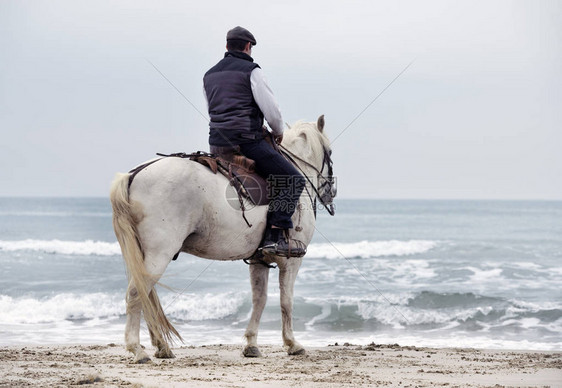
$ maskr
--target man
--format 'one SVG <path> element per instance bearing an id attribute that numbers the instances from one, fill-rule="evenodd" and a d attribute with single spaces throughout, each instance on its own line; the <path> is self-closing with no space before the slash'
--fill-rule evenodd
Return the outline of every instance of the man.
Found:
<path id="1" fill-rule="evenodd" d="M 267 220 L 267 227 L 262 248 L 262 253 L 295 257 L 299 257 L 305 255 L 305 249 L 294 241 L 289 241 L 288 232 L 293 226 L 291 219 L 305 184 L 305 179 L 284 157 L 265 141 L 263 126 L 264 116 L 270 126 L 276 142 L 281 143 L 283 136 L 283 121 L 278 105 L 259 65 L 253 62 L 252 47 L 256 45 L 256 39 L 247 29 L 238 26 L 228 31 L 225 57 L 208 71 L 203 78 L 205 94 L 207 98 L 210 121 L 209 143 L 212 153 L 231 152 L 239 153 L 255 161 L 256 172 L 268 180 L 272 195 Z"/>

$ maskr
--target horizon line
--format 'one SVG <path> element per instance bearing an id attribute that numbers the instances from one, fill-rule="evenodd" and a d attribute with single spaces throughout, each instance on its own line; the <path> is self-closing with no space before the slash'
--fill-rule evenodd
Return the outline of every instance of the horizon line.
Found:
<path id="1" fill-rule="evenodd" d="M 485 198 L 481 197 L 475 198 L 449 198 L 445 197 L 427 198 L 401 197 L 397 198 L 387 197 L 345 197 L 341 198 L 336 198 L 335 203 L 339 200 L 350 201 L 430 201 L 505 201 L 518 201 L 555 202 L 561 202 L 562 198 Z M 89 196 L 79 195 L 75 196 L 63 195 L 4 195 L 0 194 L 0 199 L 105 199 L 109 200 L 109 195 L 104 196 L 94 195 Z"/>

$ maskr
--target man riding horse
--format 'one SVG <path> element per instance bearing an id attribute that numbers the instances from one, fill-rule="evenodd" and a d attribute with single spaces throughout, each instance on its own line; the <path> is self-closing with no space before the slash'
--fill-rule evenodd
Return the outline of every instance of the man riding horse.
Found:
<path id="1" fill-rule="evenodd" d="M 259 65 L 254 62 L 251 56 L 252 47 L 256 45 L 256 38 L 246 29 L 238 26 L 228 31 L 225 57 L 205 74 L 203 81 L 210 119 L 209 145 L 212 154 L 240 154 L 255 161 L 256 172 L 268 181 L 270 198 L 266 232 L 261 248 L 264 254 L 300 257 L 306 253 L 305 249 L 299 244 L 289 239 L 289 230 L 294 227 L 291 219 L 305 185 L 305 179 L 290 162 L 286 159 L 266 141 L 263 123 L 265 118 L 271 128 L 275 140 L 279 145 L 283 138 L 283 121 L 279 107 Z"/>

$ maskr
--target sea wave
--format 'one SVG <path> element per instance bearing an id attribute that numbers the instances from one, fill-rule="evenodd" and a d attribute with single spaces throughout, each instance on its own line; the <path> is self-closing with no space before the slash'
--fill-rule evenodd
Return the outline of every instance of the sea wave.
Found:
<path id="1" fill-rule="evenodd" d="M 162 304 L 166 314 L 170 314 L 174 319 L 186 321 L 199 321 L 220 319 L 237 314 L 240 310 L 246 301 L 250 300 L 249 294 L 242 292 L 228 292 L 215 294 L 208 293 L 204 294 L 187 294 L 179 295 L 169 294 L 162 298 Z"/>
<path id="2" fill-rule="evenodd" d="M 539 338 L 546 343 L 556 343 L 562 330 L 562 305 L 554 302 L 545 305 L 531 304 L 500 298 L 482 296 L 470 293 L 440 293 L 422 292 L 397 294 L 386 297 L 377 294 L 366 298 L 307 298 L 299 297 L 295 299 L 295 318 L 306 332 L 326 332 L 384 333 L 425 333 L 430 336 L 436 333 L 453 335 L 464 333 L 487 335 L 491 333 L 502 338 L 512 338 L 524 329 L 532 338 Z M 37 328 L 58 327 L 62 332 L 71 324 L 75 326 L 102 327 L 109 324 L 122 324 L 126 311 L 124 296 L 119 293 L 98 293 L 84 294 L 65 293 L 46 297 L 0 295 L 0 331 L 15 325 L 33 325 Z M 198 294 L 182 294 L 163 292 L 161 299 L 166 315 L 174 324 L 229 329 L 234 330 L 247 325 L 251 303 L 250 292 L 226 292 Z M 262 321 L 264 328 L 276 326 L 280 319 L 278 300 L 272 300 L 266 309 Z"/>
<path id="3" fill-rule="evenodd" d="M 531 328 L 559 333 L 562 329 L 562 304 L 549 302 L 542 304 L 535 303 L 531 304 L 514 300 L 479 295 L 471 293 L 443 293 L 424 291 L 404 293 L 384 295 L 373 295 L 367 298 L 361 297 L 351 297 L 335 299 L 305 298 L 301 303 L 305 306 L 304 310 L 310 314 L 307 326 L 340 326 L 363 324 L 388 326 L 395 329 L 420 328 L 424 330 L 447 329 L 458 327 L 462 330 L 471 331 L 487 331 L 494 327 L 512 326 L 513 331 Z"/>
<path id="4" fill-rule="evenodd" d="M 114 317 L 125 314 L 125 304 L 123 296 L 104 294 L 106 293 L 94 293 L 81 295 L 77 294 L 64 293 L 49 297 L 37 298 L 29 296 L 16 298 L 5 295 L 0 295 L 0 324 L 30 324 L 58 322 L 68 320 L 90 319 Z"/>
<path id="5" fill-rule="evenodd" d="M 93 217 L 110 218 L 113 214 L 110 212 L 87 212 L 79 211 L 81 212 L 59 211 L 0 211 L 0 216 L 5 217 L 5 216 L 18 217 L 58 217 L 62 218 L 71 217 Z"/>
<path id="6" fill-rule="evenodd" d="M 397 240 L 379 241 L 365 241 L 349 243 L 327 243 L 311 244 L 308 248 L 307 257 L 336 259 L 344 257 L 347 258 L 367 258 L 387 256 L 405 256 L 423 253 L 428 251 L 436 247 L 438 243 L 436 241 L 418 240 L 401 241 Z"/>
<path id="7" fill-rule="evenodd" d="M 390 256 L 407 256 L 426 252 L 436 247 L 438 243 L 434 241 L 416 240 L 403 241 L 393 240 L 387 241 L 363 241 L 351 243 L 342 243 L 336 242 L 332 244 L 324 243 L 309 245 L 307 257 L 332 259 L 344 257 L 349 258 L 364 258 Z M 118 242 L 111 242 L 87 240 L 83 241 L 45 240 L 26 239 L 17 241 L 6 241 L 0 240 L 0 250 L 9 251 L 33 251 L 54 254 L 111 256 L 121 254 Z"/>
<path id="8" fill-rule="evenodd" d="M 88 240 L 82 241 L 67 241 L 55 239 L 53 240 L 41 240 L 28 239 L 17 241 L 4 241 L 0 240 L 0 250 L 9 251 L 33 251 L 54 254 L 77 255 L 92 255 L 105 256 L 120 255 L 121 251 L 118 242 L 109 242 Z"/>
<path id="9" fill-rule="evenodd" d="M 57 295 L 38 298 L 29 296 L 19 297 L 0 295 L 0 324 L 29 324 L 52 323 L 71 320 L 85 320 L 114 318 L 126 315 L 126 308 L 124 295 L 117 294 L 97 293 L 85 294 L 63 293 Z M 200 321 L 221 319 L 237 313 L 245 302 L 250 300 L 247 293 L 220 293 L 218 294 L 190 294 L 186 295 L 166 294 L 161 299 L 165 313 L 172 319 L 179 321 Z"/>

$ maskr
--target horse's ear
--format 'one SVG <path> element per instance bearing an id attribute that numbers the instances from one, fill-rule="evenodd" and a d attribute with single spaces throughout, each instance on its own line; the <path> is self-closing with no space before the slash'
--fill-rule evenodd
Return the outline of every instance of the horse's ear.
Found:
<path id="1" fill-rule="evenodd" d="M 317 123 L 317 127 L 320 132 L 323 132 L 324 126 L 325 124 L 324 115 L 322 115 L 318 118 Z"/>

